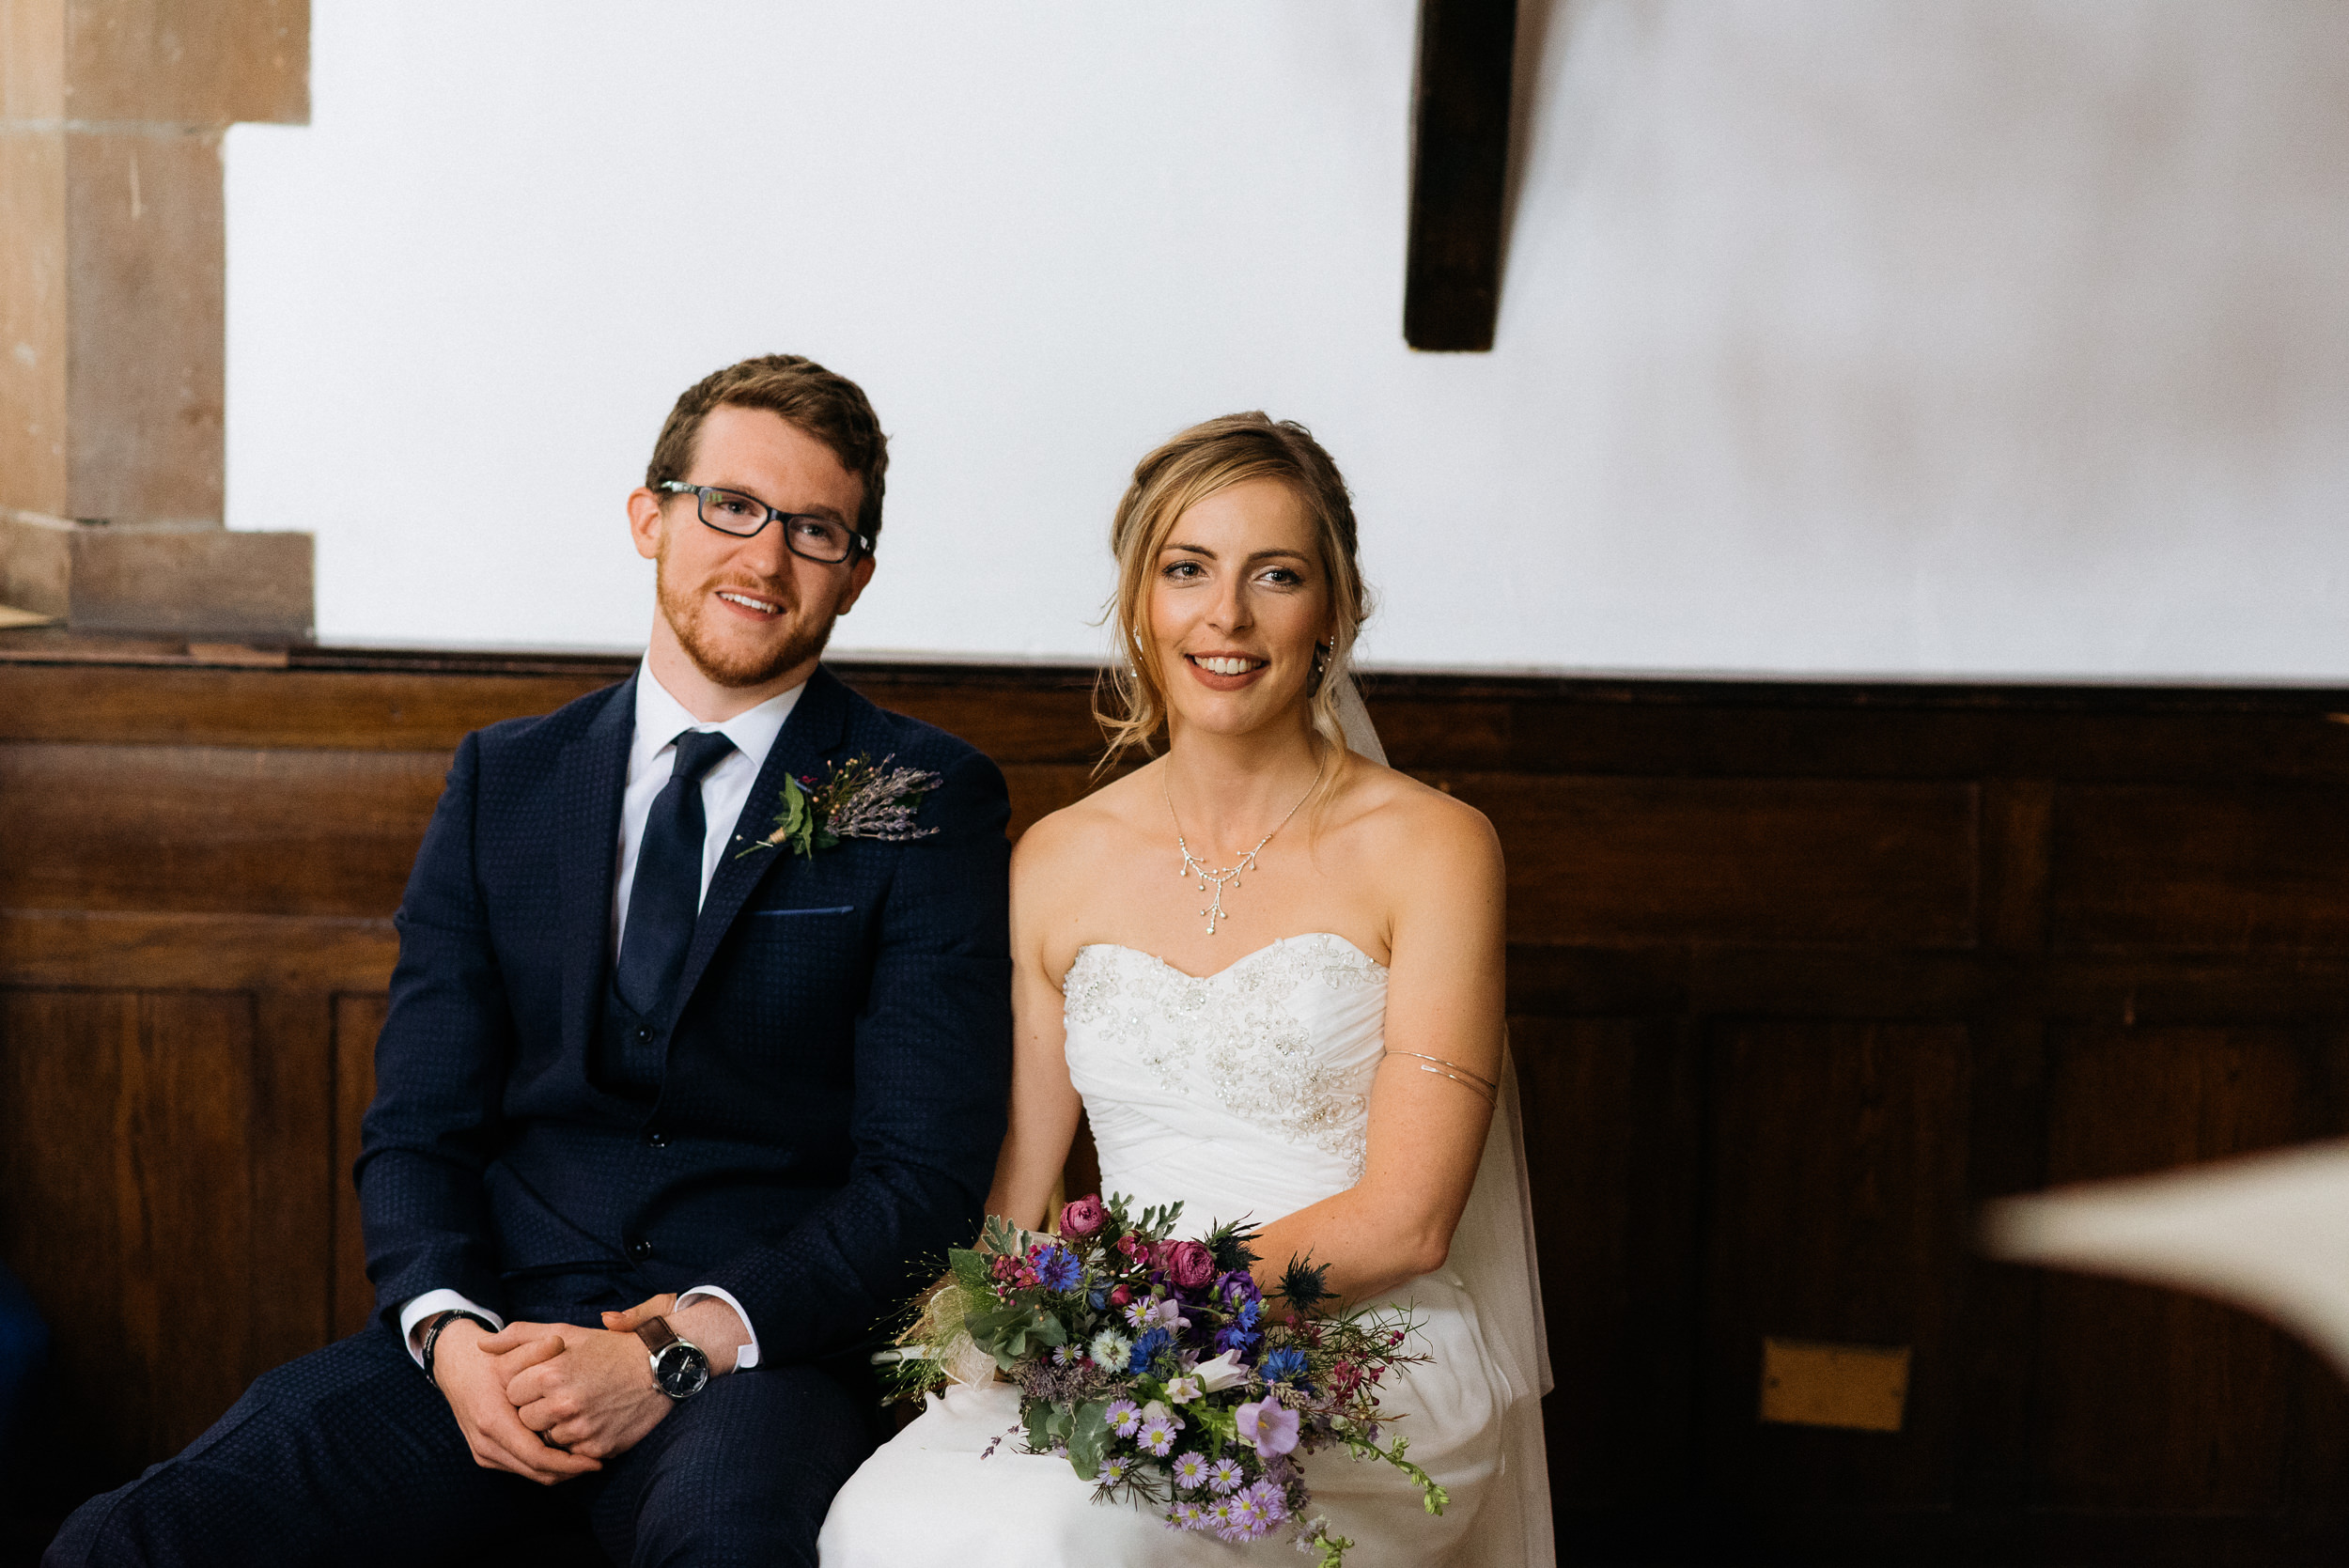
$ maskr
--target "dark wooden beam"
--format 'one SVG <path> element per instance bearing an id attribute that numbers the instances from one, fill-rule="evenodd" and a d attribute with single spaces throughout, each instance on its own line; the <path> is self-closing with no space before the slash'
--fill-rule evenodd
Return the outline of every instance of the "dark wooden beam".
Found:
<path id="1" fill-rule="evenodd" d="M 1493 346 L 1499 301 L 1517 0 L 1422 0 L 1414 119 L 1414 145 L 1405 306 L 1405 336 L 1413 349 L 1439 351 L 1488 351 Z"/>

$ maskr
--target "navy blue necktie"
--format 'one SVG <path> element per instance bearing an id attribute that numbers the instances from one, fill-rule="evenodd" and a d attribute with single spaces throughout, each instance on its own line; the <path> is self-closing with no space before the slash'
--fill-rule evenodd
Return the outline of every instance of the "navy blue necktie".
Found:
<path id="1" fill-rule="evenodd" d="M 614 981 L 622 1001 L 646 1019 L 664 1019 L 692 937 L 699 907 L 706 836 L 701 780 L 736 747 L 723 733 L 688 730 L 676 737 L 673 774 L 650 806 L 633 879 Z"/>

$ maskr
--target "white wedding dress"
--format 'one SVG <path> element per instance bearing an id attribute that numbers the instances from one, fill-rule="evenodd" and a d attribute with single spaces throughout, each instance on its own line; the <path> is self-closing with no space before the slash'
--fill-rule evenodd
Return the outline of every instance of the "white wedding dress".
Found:
<path id="1" fill-rule="evenodd" d="M 1177 1235 L 1197 1235 L 1221 1219 L 1273 1220 L 1353 1187 L 1362 1172 L 1369 1089 L 1382 1056 L 1387 970 L 1340 936 L 1308 933 L 1272 942 L 1209 976 L 1193 977 L 1137 950 L 1100 943 L 1081 949 L 1064 980 L 1066 1063 L 1093 1126 L 1105 1192 L 1128 1194 L 1137 1206 L 1183 1202 Z M 1414 1311 L 1425 1363 L 1400 1369 L 1381 1397 L 1409 1452 L 1451 1494 L 1444 1516 L 1426 1515 L 1416 1488 L 1392 1467 L 1326 1450 L 1303 1461 L 1315 1512 L 1354 1543 L 1349 1568 L 1550 1568 L 1554 1559 L 1539 1396 L 1549 1388 L 1514 1077 L 1504 1063 L 1502 1098 L 1448 1264 L 1387 1297 Z M 819 1540 L 823 1568 L 1167 1568 L 1294 1560 L 1276 1538 L 1250 1548 L 1167 1527 L 1159 1513 L 1128 1501 L 1098 1501 L 1064 1458 L 1022 1453 L 1017 1389 L 992 1382 L 954 1386 L 859 1469 L 834 1501 Z"/>

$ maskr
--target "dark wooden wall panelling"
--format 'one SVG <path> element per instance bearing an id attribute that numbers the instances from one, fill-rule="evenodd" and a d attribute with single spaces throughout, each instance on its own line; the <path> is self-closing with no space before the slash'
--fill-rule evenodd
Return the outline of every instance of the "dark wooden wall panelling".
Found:
<path id="1" fill-rule="evenodd" d="M 1557 1387 L 1548 1407 L 1560 1533 L 1566 1561 L 2253 1562 L 2340 1560 L 2349 1549 L 2349 1399 L 2312 1358 L 2252 1320 L 2177 1296 L 1979 1263 L 1967 1243 L 1980 1200 L 2052 1181 L 2130 1172 L 2349 1130 L 2349 734 L 2340 692 L 1983 689 L 1382 676 L 1370 694 L 1395 761 L 1491 814 L 1511 859 L 1511 1018 L 1529 1119 Z M 452 746 L 469 727 L 555 705 L 626 672 L 625 662 L 297 652 L 283 670 L 116 662 L 55 639 L 0 647 L 0 1249 L 55 1319 L 60 1367 L 45 1409 L 55 1485 L 104 1479 L 184 1443 L 263 1367 L 362 1323 L 369 1308 L 347 1172 L 394 944 L 388 922 Z M 847 666 L 870 696 L 964 734 L 1004 763 L 1019 827 L 1084 791 L 1097 745 L 1082 674 L 1045 669 Z M 1897 1435 L 1759 1424 L 1757 1363 L 1764 1335 L 1914 1348 L 1906 1428 Z"/>

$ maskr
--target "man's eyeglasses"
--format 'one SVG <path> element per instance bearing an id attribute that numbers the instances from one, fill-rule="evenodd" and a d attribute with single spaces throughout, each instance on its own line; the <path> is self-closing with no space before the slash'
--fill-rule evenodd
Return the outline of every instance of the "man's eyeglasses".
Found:
<path id="1" fill-rule="evenodd" d="M 673 494 L 696 496 L 699 520 L 715 530 L 738 537 L 754 537 L 770 521 L 781 521 L 786 547 L 793 553 L 820 564 L 840 564 L 873 550 L 871 539 L 833 520 L 817 515 L 786 513 L 770 507 L 745 492 L 667 480 L 654 488 Z"/>

